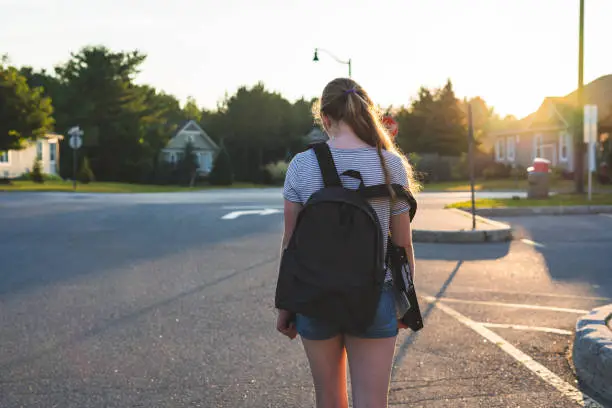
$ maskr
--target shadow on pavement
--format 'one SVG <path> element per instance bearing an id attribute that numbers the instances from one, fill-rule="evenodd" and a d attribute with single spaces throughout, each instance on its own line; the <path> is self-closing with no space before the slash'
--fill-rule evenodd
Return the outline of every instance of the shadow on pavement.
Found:
<path id="1" fill-rule="evenodd" d="M 394 360 L 392 378 L 395 374 L 395 370 L 400 366 L 403 359 L 406 355 L 410 347 L 414 342 L 419 334 L 419 332 L 411 332 L 397 350 Z M 442 297 L 456 276 L 463 263 L 463 260 L 459 260 L 452 271 L 435 296 L 437 298 Z M 435 307 L 435 303 L 429 303 L 426 309 L 422 312 L 422 316 L 425 327 L 429 316 Z"/>
<path id="2" fill-rule="evenodd" d="M 66 204 L 42 211 L 25 209 L 0 212 L 2 235 L 0 242 L 4 255 L 0 275 L 0 298 L 29 290 L 82 276 L 116 272 L 122 267 L 140 262 L 149 261 L 179 254 L 191 249 L 226 242 L 232 242 L 245 237 L 281 229 L 276 215 L 244 217 L 236 220 L 219 220 L 228 211 L 198 203 L 180 204 L 148 204 L 115 205 L 99 205 L 70 207 L 74 204 Z"/>
<path id="3" fill-rule="evenodd" d="M 516 230 L 519 239 L 526 238 L 540 245 L 532 247 L 544 258 L 550 276 L 556 280 L 587 284 L 596 295 L 605 297 L 612 298 L 612 218 L 596 215 L 564 215 L 562 216 L 542 216 L 510 217 L 500 220 L 512 225 Z"/>
<path id="4" fill-rule="evenodd" d="M 415 254 L 417 259 L 426 260 L 461 261 L 496 260 L 504 257 L 509 254 L 510 242 L 504 242 L 500 243 L 487 243 L 465 244 L 447 244 L 425 243 L 415 243 Z"/>

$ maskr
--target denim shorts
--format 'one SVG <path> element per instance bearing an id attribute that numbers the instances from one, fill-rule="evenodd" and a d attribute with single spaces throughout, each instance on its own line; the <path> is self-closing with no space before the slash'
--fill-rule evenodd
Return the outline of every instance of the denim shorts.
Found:
<path id="1" fill-rule="evenodd" d="M 324 340 L 332 338 L 340 334 L 349 334 L 356 337 L 365 338 L 384 338 L 393 337 L 398 334 L 398 330 L 395 301 L 391 281 L 384 284 L 374 320 L 370 326 L 362 333 L 344 333 L 337 327 L 333 324 L 299 314 L 296 315 L 296 329 L 301 337 L 310 340 Z"/>

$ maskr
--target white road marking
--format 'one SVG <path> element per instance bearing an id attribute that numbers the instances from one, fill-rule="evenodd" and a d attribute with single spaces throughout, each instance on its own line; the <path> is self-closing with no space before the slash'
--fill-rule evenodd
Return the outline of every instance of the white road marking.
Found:
<path id="1" fill-rule="evenodd" d="M 244 215 L 268 215 L 282 212 L 278 209 L 264 209 L 262 210 L 253 210 L 237 211 L 231 212 L 227 214 L 222 217 L 221 218 L 225 220 L 232 220 Z"/>
<path id="2" fill-rule="evenodd" d="M 593 408 L 605 408 L 586 394 L 585 394 L 566 382 L 551 371 L 509 343 L 503 338 L 482 325 L 472 320 L 451 308 L 436 301 L 436 298 L 428 296 L 426 297 L 433 300 L 434 306 L 457 320 L 500 348 L 540 378 L 554 387 L 565 396 L 581 406 Z"/>
<path id="3" fill-rule="evenodd" d="M 281 210 L 285 207 L 280 206 L 276 206 L 256 205 L 239 205 L 235 206 L 225 206 L 221 207 L 222 209 L 229 210 L 241 210 L 258 209 L 260 210 L 265 208 L 268 209 L 277 209 Z"/>
<path id="4" fill-rule="evenodd" d="M 545 248 L 545 245 L 528 239 L 521 239 L 521 242 L 526 243 L 524 244 L 530 245 L 536 247 Z"/>
<path id="5" fill-rule="evenodd" d="M 536 292 L 512 291 L 498 290 L 492 289 L 480 288 L 465 286 L 453 286 L 453 289 L 459 290 L 463 289 L 474 293 L 479 292 L 489 292 L 503 294 L 512 294 L 532 296 L 547 297 L 554 297 L 565 298 L 580 299 L 591 300 L 608 301 L 612 300 L 612 298 L 602 297 L 593 297 L 577 295 L 548 293 Z"/>
<path id="6" fill-rule="evenodd" d="M 558 334 L 565 335 L 572 335 L 573 332 L 566 330 L 544 327 L 530 326 L 511 324 L 504 324 L 481 322 L 476 323 L 485 327 L 492 328 L 505 328 L 519 330 L 530 331 L 534 331 Z"/>
<path id="7" fill-rule="evenodd" d="M 599 214 L 606 217 L 612 218 L 612 214 L 602 213 Z"/>
<path id="8" fill-rule="evenodd" d="M 467 300 L 450 298 L 441 298 L 437 299 L 430 296 L 423 296 L 427 301 L 432 302 L 436 301 L 452 303 L 475 304 L 515 308 L 552 311 L 571 313 L 580 314 L 587 314 L 590 312 L 587 310 L 573 309 L 537 305 L 519 304 L 488 301 Z"/>

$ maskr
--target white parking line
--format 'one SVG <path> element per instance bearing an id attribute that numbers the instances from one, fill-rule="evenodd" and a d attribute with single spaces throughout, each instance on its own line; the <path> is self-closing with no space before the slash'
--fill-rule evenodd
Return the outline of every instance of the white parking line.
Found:
<path id="1" fill-rule="evenodd" d="M 520 304 L 508 303 L 489 301 L 465 300 L 461 299 L 445 298 L 441 298 L 437 299 L 430 296 L 423 296 L 427 301 L 432 302 L 437 300 L 442 302 L 453 303 L 474 304 L 496 306 L 512 308 L 530 309 L 537 310 L 541 310 L 562 312 L 580 314 L 582 315 L 590 312 L 587 310 L 574 309 L 566 308 L 562 308 L 547 306 L 536 305 Z"/>
<path id="2" fill-rule="evenodd" d="M 612 298 L 604 297 L 594 297 L 577 295 L 548 293 L 536 292 L 514 291 L 499 290 L 482 288 L 473 287 L 467 286 L 456 286 L 452 285 L 454 290 L 463 290 L 468 291 L 474 293 L 482 292 L 486 292 L 502 294 L 511 294 L 531 296 L 546 297 L 552 297 L 577 299 L 592 300 L 604 301 L 608 301 L 612 300 Z"/>
<path id="3" fill-rule="evenodd" d="M 528 239 L 521 239 L 521 242 L 526 243 L 524 244 L 530 245 L 536 247 L 545 248 L 545 245 Z"/>
<path id="4" fill-rule="evenodd" d="M 573 332 L 566 330 L 545 327 L 531 326 L 520 325 L 512 324 L 504 324 L 481 322 L 476 323 L 489 328 L 503 328 L 519 330 L 528 331 L 533 331 L 549 333 L 565 335 L 572 335 Z"/>
<path id="5" fill-rule="evenodd" d="M 554 387 L 565 396 L 581 406 L 595 408 L 604 408 L 603 406 L 565 381 L 541 364 L 509 343 L 503 338 L 482 325 L 472 320 L 451 308 L 436 301 L 436 298 L 427 296 L 428 299 L 433 299 L 434 306 L 457 320 L 500 348 L 540 378 Z"/>

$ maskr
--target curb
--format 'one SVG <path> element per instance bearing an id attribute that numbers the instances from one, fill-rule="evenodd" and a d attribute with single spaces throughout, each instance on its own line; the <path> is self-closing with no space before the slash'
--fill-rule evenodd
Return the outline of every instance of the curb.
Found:
<path id="1" fill-rule="evenodd" d="M 612 304 L 594 309 L 588 314 L 580 318 L 577 323 L 573 353 L 573 359 L 577 375 L 581 383 L 605 399 L 612 401 L 612 365 L 612 330 L 608 325 L 612 320 Z"/>
<path id="2" fill-rule="evenodd" d="M 599 214 L 612 214 L 612 205 L 599 205 L 595 206 L 553 206 L 541 207 L 517 207 L 495 208 L 484 208 L 476 209 L 476 213 L 482 216 L 497 217 L 518 216 L 541 215 L 576 215 Z M 465 211 L 470 211 L 470 209 L 464 208 L 459 209 Z"/>
<path id="3" fill-rule="evenodd" d="M 494 242 L 504 242 L 513 240 L 513 231 L 511 226 L 507 224 L 489 219 L 476 215 L 477 222 L 487 224 L 495 227 L 494 229 L 482 230 L 449 230 L 427 230 L 413 229 L 413 241 L 427 243 L 471 243 Z M 445 211 L 452 211 L 466 217 L 471 217 L 471 213 L 458 209 L 453 208 Z"/>

